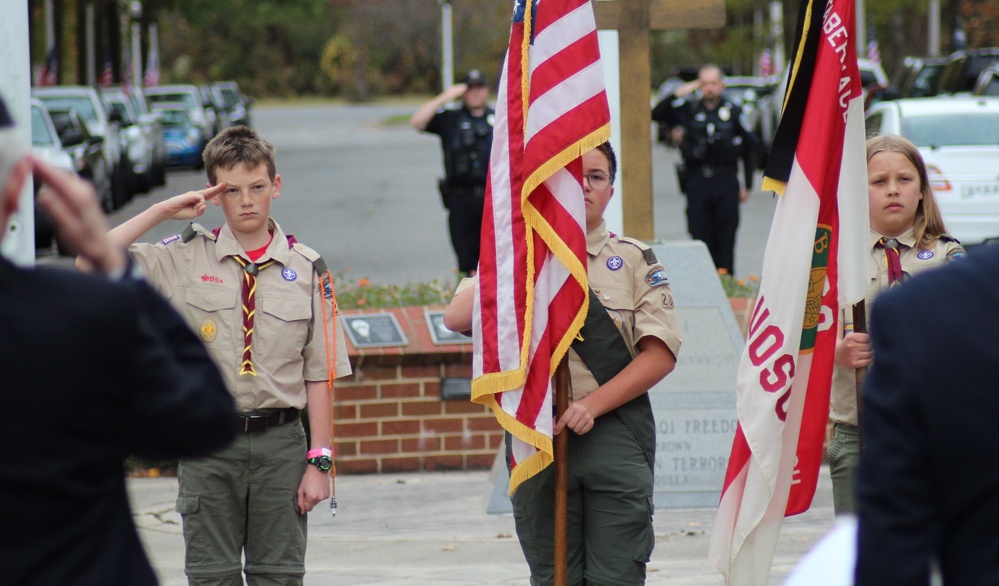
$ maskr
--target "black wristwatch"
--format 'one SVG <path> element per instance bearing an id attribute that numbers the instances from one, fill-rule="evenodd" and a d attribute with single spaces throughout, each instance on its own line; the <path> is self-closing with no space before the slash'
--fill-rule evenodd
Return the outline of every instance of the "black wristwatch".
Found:
<path id="1" fill-rule="evenodd" d="M 310 450 L 307 455 L 307 463 L 316 466 L 321 472 L 329 472 L 332 467 L 332 451 L 328 448 L 317 448 L 319 449 Z"/>

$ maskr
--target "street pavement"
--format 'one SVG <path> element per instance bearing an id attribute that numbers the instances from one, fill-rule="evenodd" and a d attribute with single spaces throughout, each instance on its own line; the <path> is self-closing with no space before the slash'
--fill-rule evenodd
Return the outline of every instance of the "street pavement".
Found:
<path id="1" fill-rule="evenodd" d="M 326 501 L 310 512 L 305 584 L 311 586 L 529 585 L 529 571 L 519 547 L 511 514 L 486 514 L 488 500 L 494 486 L 489 473 L 476 471 L 341 476 L 337 480 L 338 517 L 332 518 Z M 723 586 L 723 579 L 706 558 L 716 510 L 712 509 L 681 510 L 657 510 L 654 517 L 656 544 L 648 570 L 647 584 L 678 586 Z M 136 525 L 163 586 L 186 585 L 183 569 L 183 541 L 179 515 L 173 511 L 178 486 L 175 478 L 133 478 L 128 480 Z M 814 502 L 807 512 L 784 521 L 771 571 L 770 585 L 781 585 L 804 554 L 834 525 L 828 468 L 823 467 Z"/>
<path id="2" fill-rule="evenodd" d="M 415 132 L 404 123 L 415 105 L 329 105 L 257 108 L 254 113 L 256 129 L 276 146 L 284 190 L 271 211 L 286 230 L 321 253 L 334 272 L 356 280 L 363 277 L 380 284 L 454 280 L 454 259 L 447 236 L 446 216 L 436 192 L 436 178 L 442 170 L 438 138 Z M 494 487 L 487 471 L 343 476 L 337 482 L 339 510 L 334 520 L 324 502 L 311 513 L 306 585 L 527 585 L 529 573 L 517 541 L 511 515 L 487 515 L 486 505 Z M 649 569 L 648 584 L 714 586 L 724 582 L 706 559 L 715 509 L 658 510 L 654 520 L 657 542 Z M 128 480 L 137 526 L 163 585 L 185 584 L 180 517 L 173 512 L 177 480 L 170 478 L 136 478 Z M 828 472 L 823 470 L 814 504 L 808 512 L 785 521 L 771 573 L 771 584 L 781 584 L 800 558 L 833 524 Z M 683 198 L 677 191 L 673 167 L 676 151 L 653 145 L 655 238 L 661 241 L 687 240 Z M 736 276 L 759 275 L 774 205 L 772 196 L 757 191 L 743 207 L 736 252 Z M 108 218 L 114 226 L 165 197 L 205 186 L 204 171 L 171 171 L 167 186 L 138 197 Z M 183 230 L 184 222 L 166 222 L 142 236 L 141 241 L 155 241 Z M 213 206 L 199 222 L 213 228 L 224 220 Z"/>

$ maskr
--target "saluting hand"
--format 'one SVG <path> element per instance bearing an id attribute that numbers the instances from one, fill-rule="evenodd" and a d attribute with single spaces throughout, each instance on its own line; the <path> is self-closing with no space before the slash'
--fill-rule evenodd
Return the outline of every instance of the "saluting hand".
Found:
<path id="1" fill-rule="evenodd" d="M 53 167 L 34 157 L 29 157 L 32 168 L 44 184 L 38 195 L 38 202 L 51 217 L 56 231 L 64 243 L 81 257 L 86 263 L 104 273 L 111 273 L 125 266 L 126 260 L 124 251 L 108 237 L 106 220 L 92 185 L 76 176 Z"/>
<path id="2" fill-rule="evenodd" d="M 219 195 L 227 186 L 226 182 L 221 182 L 214 186 L 209 186 L 202 190 L 192 191 L 176 196 L 164 201 L 160 204 L 164 219 L 176 219 L 183 220 L 196 218 L 204 214 L 207 208 L 207 201 L 212 199 Z"/>

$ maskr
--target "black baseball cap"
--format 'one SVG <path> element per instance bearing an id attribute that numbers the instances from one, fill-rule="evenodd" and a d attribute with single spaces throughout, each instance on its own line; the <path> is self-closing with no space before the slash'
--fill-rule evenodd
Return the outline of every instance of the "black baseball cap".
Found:
<path id="1" fill-rule="evenodd" d="M 477 69 L 471 69 L 465 76 L 462 81 L 467 85 L 481 85 L 485 86 L 487 83 L 485 76 Z"/>

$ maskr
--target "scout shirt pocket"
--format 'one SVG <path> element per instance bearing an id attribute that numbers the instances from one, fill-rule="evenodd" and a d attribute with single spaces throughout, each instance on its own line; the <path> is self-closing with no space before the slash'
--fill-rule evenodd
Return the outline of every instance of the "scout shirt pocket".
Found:
<path id="1" fill-rule="evenodd" d="M 273 356 L 283 358 L 295 358 L 301 356 L 308 338 L 310 321 L 312 317 L 311 298 L 271 295 L 258 297 L 257 306 L 258 312 L 255 322 L 255 330 L 254 345 L 261 355 Z"/>
<path id="2" fill-rule="evenodd" d="M 194 286 L 188 288 L 184 293 L 185 309 L 189 323 L 195 330 L 195 332 L 209 350 L 228 350 L 233 348 L 233 329 L 240 324 L 231 323 L 242 318 L 236 310 L 239 296 L 238 290 L 215 287 L 204 287 Z"/>
<path id="3" fill-rule="evenodd" d="M 591 283 L 592 289 L 616 325 L 633 356 L 635 355 L 633 334 L 634 320 L 634 303 L 631 290 L 623 287 L 613 285 L 609 286 Z"/>

